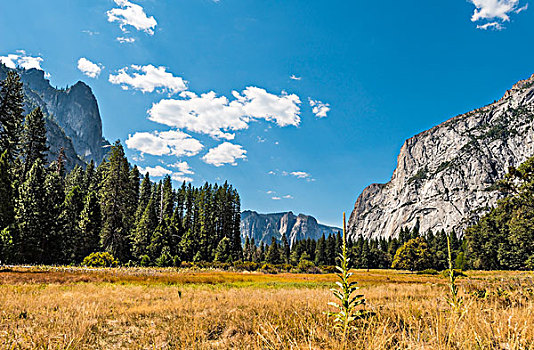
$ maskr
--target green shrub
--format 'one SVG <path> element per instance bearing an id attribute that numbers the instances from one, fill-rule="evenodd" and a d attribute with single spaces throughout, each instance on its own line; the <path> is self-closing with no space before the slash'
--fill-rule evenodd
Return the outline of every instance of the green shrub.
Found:
<path id="1" fill-rule="evenodd" d="M 274 265 L 267 263 L 266 263 L 261 267 L 260 271 L 264 273 L 267 273 L 274 274 L 278 273 L 278 271 Z"/>
<path id="2" fill-rule="evenodd" d="M 438 271 L 434 269 L 424 269 L 426 270 L 418 271 L 417 274 L 419 274 L 424 275 L 422 274 L 431 275 L 438 275 Z"/>
<path id="3" fill-rule="evenodd" d="M 83 266 L 92 267 L 114 267 L 118 266 L 118 261 L 108 252 L 95 252 L 86 257 L 85 257 L 82 263 Z"/>
<path id="4" fill-rule="evenodd" d="M 151 262 L 151 260 L 149 256 L 147 255 L 142 255 L 141 257 L 140 266 L 145 267 L 146 267 L 150 266 Z"/>
<path id="5" fill-rule="evenodd" d="M 298 264 L 297 267 L 297 271 L 304 273 L 320 273 L 321 271 L 320 269 L 316 267 L 314 263 L 306 259 L 301 259 Z"/>
<path id="6" fill-rule="evenodd" d="M 164 247 L 160 256 L 160 257 L 157 258 L 155 262 L 156 266 L 161 267 L 166 267 L 170 266 L 173 262 L 170 252 L 168 247 Z"/>

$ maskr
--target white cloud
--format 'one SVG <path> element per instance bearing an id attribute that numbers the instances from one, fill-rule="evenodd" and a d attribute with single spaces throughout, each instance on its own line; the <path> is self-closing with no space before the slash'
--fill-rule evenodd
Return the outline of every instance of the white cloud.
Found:
<path id="1" fill-rule="evenodd" d="M 194 180 L 191 177 L 185 176 L 182 175 L 177 173 L 173 173 L 171 176 L 172 179 L 178 182 L 191 182 Z"/>
<path id="2" fill-rule="evenodd" d="M 477 26 L 477 28 L 486 30 L 490 28 L 498 30 L 503 29 L 502 23 L 510 21 L 510 15 L 514 13 L 518 14 L 528 8 L 528 3 L 520 8 L 520 0 L 468 0 L 476 7 L 471 18 L 472 22 L 484 21 L 485 20 L 489 22 Z"/>
<path id="3" fill-rule="evenodd" d="M 28 70 L 33 68 L 42 71 L 41 63 L 43 62 L 43 58 L 37 56 L 37 57 L 27 55 L 24 50 L 17 50 L 15 54 L 9 54 L 5 56 L 0 56 L 0 62 L 4 64 L 7 67 L 13 69 L 17 68 L 17 66 L 22 68 Z"/>
<path id="4" fill-rule="evenodd" d="M 33 68 L 39 70 L 43 70 L 40 65 L 43 60 L 41 57 L 24 56 L 19 58 L 17 62 L 19 66 L 23 68 L 28 70 Z"/>
<path id="5" fill-rule="evenodd" d="M 288 174 L 301 179 L 309 178 L 312 176 L 309 173 L 301 171 L 293 171 L 295 172 L 291 172 Z"/>
<path id="6" fill-rule="evenodd" d="M 250 120 L 263 119 L 274 122 L 281 127 L 289 125 L 299 126 L 300 120 L 300 99 L 294 94 L 289 95 L 283 92 L 280 96 L 269 93 L 263 89 L 255 87 L 247 87 L 242 93 L 232 92 L 235 99 L 231 101 L 225 96 L 218 96 L 213 91 L 199 95 L 192 92 L 185 91 L 180 94 L 181 99 L 164 99 L 157 103 L 153 104 L 152 108 L 148 111 L 150 120 L 180 129 L 186 129 L 193 132 L 207 134 L 215 138 L 233 139 L 235 135 L 232 131 L 247 129 Z"/>
<path id="7" fill-rule="evenodd" d="M 330 106 L 328 103 L 324 103 L 318 100 L 314 100 L 310 98 L 309 99 L 309 103 L 312 108 L 312 112 L 314 113 L 316 117 L 321 118 L 327 117 L 327 114 L 330 110 Z"/>
<path id="8" fill-rule="evenodd" d="M 496 22 L 489 22 L 482 25 L 477 25 L 477 29 L 481 29 L 485 30 L 489 29 L 502 30 L 503 28 L 503 27 L 500 23 Z"/>
<path id="9" fill-rule="evenodd" d="M 142 174 L 146 174 L 147 172 L 153 177 L 162 177 L 167 175 L 171 175 L 173 172 L 170 170 L 163 167 L 159 165 L 158 165 L 154 167 L 139 167 L 139 172 Z"/>
<path id="10" fill-rule="evenodd" d="M 194 181 L 191 177 L 186 176 L 181 172 L 174 172 L 170 170 L 159 165 L 154 166 L 156 167 L 139 167 L 140 174 L 144 174 L 149 173 L 151 177 L 157 177 L 170 176 L 174 180 L 180 182 L 184 181 L 189 182 Z M 193 174 L 193 172 L 190 173 Z"/>
<path id="11" fill-rule="evenodd" d="M 281 197 L 279 196 L 274 196 L 270 199 L 275 200 L 289 199 L 293 199 L 293 196 L 289 195 L 285 195 Z"/>
<path id="12" fill-rule="evenodd" d="M 293 75 L 290 76 L 290 79 L 293 80 L 299 81 L 303 78 L 301 77 L 297 77 L 297 76 L 293 74 Z"/>
<path id="13" fill-rule="evenodd" d="M 121 68 L 116 75 L 110 74 L 109 77 L 109 81 L 113 84 L 120 84 L 125 91 L 131 88 L 139 90 L 143 92 L 152 92 L 155 90 L 159 92 L 167 92 L 171 95 L 187 89 L 186 82 L 180 77 L 173 76 L 173 74 L 166 71 L 166 68 L 162 66 L 158 67 L 151 65 L 141 66 L 135 65 L 131 65 L 132 74 L 128 74 L 129 67 Z"/>
<path id="14" fill-rule="evenodd" d="M 169 165 L 170 167 L 177 168 L 180 173 L 183 174 L 194 174 L 194 173 L 189 165 L 186 161 L 182 161 L 180 162 L 179 162 Z"/>
<path id="15" fill-rule="evenodd" d="M 281 174 L 283 176 L 292 176 L 297 178 L 298 179 L 306 180 L 308 182 L 314 182 L 315 180 L 316 179 L 312 178 L 312 175 L 306 172 L 302 171 L 291 171 L 293 172 L 282 171 Z M 274 171 L 272 174 L 275 175 Z"/>
<path id="16" fill-rule="evenodd" d="M 241 145 L 233 144 L 229 142 L 223 142 L 223 143 L 214 148 L 210 149 L 206 155 L 202 158 L 207 164 L 211 164 L 217 167 L 223 166 L 224 164 L 237 165 L 237 159 L 246 159 L 246 154 L 247 152 Z"/>
<path id="17" fill-rule="evenodd" d="M 150 132 L 138 132 L 133 135 L 129 135 L 128 139 L 125 142 L 128 148 L 135 149 L 148 154 L 160 156 L 162 155 L 187 156 L 193 156 L 199 153 L 203 146 L 200 142 L 189 135 L 180 131 L 169 131 L 148 133 Z"/>
<path id="18" fill-rule="evenodd" d="M 114 8 L 108 11 L 107 10 L 108 22 L 118 22 L 122 31 L 126 32 L 126 26 L 131 26 L 139 31 L 141 30 L 152 36 L 157 23 L 157 22 L 153 16 L 148 17 L 141 6 L 125 0 L 114 0 L 115 2 L 121 8 Z"/>
<path id="19" fill-rule="evenodd" d="M 277 192 L 270 190 L 265 192 L 268 194 L 273 194 Z"/>
<path id="20" fill-rule="evenodd" d="M 0 56 L 0 62 L 6 66 L 7 68 L 14 69 L 17 67 L 17 63 L 19 56 L 14 54 L 9 54 L 6 56 Z"/>
<path id="21" fill-rule="evenodd" d="M 131 37 L 117 37 L 116 40 L 121 43 L 131 43 L 135 42 L 135 38 Z"/>
<path id="22" fill-rule="evenodd" d="M 271 171 L 268 172 L 269 175 L 276 175 L 276 172 L 271 170 Z"/>
<path id="23" fill-rule="evenodd" d="M 229 103 L 228 99 L 224 96 L 217 97 L 215 92 L 206 93 L 199 96 L 191 92 L 182 92 L 180 95 L 183 99 L 166 99 L 154 104 L 149 111 L 149 119 L 155 122 L 199 133 L 209 134 L 213 137 L 219 138 L 234 139 L 234 134 L 226 133 L 223 131 L 247 129 L 249 119 L 243 116 L 243 113 L 239 105 L 235 103 Z"/>
<path id="24" fill-rule="evenodd" d="M 77 68 L 85 75 L 92 78 L 96 78 L 101 72 L 102 68 L 103 68 L 101 64 L 98 64 L 94 63 L 87 59 L 82 57 L 78 61 Z"/>
<path id="25" fill-rule="evenodd" d="M 235 90 L 232 94 L 242 106 L 244 113 L 256 119 L 263 119 L 276 122 L 277 125 L 282 127 L 290 125 L 297 126 L 300 124 L 300 116 L 299 118 L 300 109 L 299 105 L 301 102 L 298 96 L 294 94 L 289 95 L 283 91 L 280 96 L 272 94 L 261 88 L 255 87 L 247 87 L 240 96 Z"/>

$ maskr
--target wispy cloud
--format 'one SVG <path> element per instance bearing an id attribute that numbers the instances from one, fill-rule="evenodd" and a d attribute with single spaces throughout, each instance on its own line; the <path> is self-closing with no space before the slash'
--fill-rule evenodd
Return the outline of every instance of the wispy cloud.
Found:
<path id="1" fill-rule="evenodd" d="M 314 182 L 315 180 L 310 173 L 303 171 L 292 171 L 290 172 L 286 171 L 282 171 L 279 175 L 285 176 L 294 177 L 298 179 L 305 180 L 308 182 Z M 272 175 L 277 175 L 277 172 L 273 171 L 270 171 L 269 174 Z"/>
<path id="2" fill-rule="evenodd" d="M 108 22 L 118 22 L 120 27 L 123 32 L 127 32 L 126 26 L 130 26 L 139 31 L 143 31 L 150 35 L 153 35 L 157 22 L 153 16 L 148 17 L 144 10 L 141 6 L 126 0 L 114 0 L 115 2 L 120 8 L 114 8 L 108 11 L 107 12 Z"/>
<path id="3" fill-rule="evenodd" d="M 293 196 L 289 195 L 285 195 L 283 196 L 275 196 L 271 197 L 272 200 L 276 200 L 289 199 L 293 199 Z"/>
<path id="4" fill-rule="evenodd" d="M 289 175 L 302 179 L 310 178 L 312 176 L 309 173 L 301 171 L 292 171 L 294 172 L 290 172 Z"/>
<path id="5" fill-rule="evenodd" d="M 82 32 L 90 36 L 99 35 L 100 33 L 96 31 L 86 30 L 82 30 Z"/>
<path id="6" fill-rule="evenodd" d="M 291 81 L 292 80 L 299 81 L 303 78 L 301 77 L 299 77 L 293 74 L 293 75 L 290 76 Z"/>
<path id="7" fill-rule="evenodd" d="M 131 37 L 117 37 L 116 40 L 121 43 L 131 43 L 135 42 L 135 38 Z"/>

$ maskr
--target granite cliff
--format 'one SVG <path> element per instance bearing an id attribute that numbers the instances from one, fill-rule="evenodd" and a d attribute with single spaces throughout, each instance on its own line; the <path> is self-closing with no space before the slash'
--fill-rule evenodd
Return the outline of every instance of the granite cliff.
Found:
<path id="1" fill-rule="evenodd" d="M 35 69 L 17 69 L 24 87 L 25 105 L 26 114 L 37 107 L 41 107 L 45 115 L 48 141 L 50 149 L 49 154 L 49 160 L 56 159 L 60 149 L 64 149 L 67 160 L 67 166 L 70 170 L 76 165 L 83 165 L 93 159 L 97 164 L 101 162 L 106 152 L 105 146 L 109 144 L 102 136 L 102 123 L 96 99 L 89 86 L 80 81 L 72 86 L 65 89 L 57 89 L 51 86 L 49 80 L 45 78 L 43 71 Z M 0 63 L 0 80 L 4 80 L 9 69 Z"/>
<path id="2" fill-rule="evenodd" d="M 349 234 L 353 236 L 386 237 L 398 235 L 401 226 L 411 228 L 419 222 L 421 231 L 444 229 L 449 232 L 453 230 L 459 235 L 468 224 L 475 222 L 487 209 L 495 204 L 499 196 L 497 192 L 491 190 L 491 185 L 504 176 L 510 166 L 517 166 L 534 154 L 534 75 L 528 79 L 517 83 L 497 102 L 456 117 L 406 140 L 397 159 L 397 166 L 390 181 L 385 184 L 372 184 L 365 189 L 358 198 L 348 223 Z"/>
<path id="3" fill-rule="evenodd" d="M 247 210 L 242 212 L 241 217 L 241 235 L 243 242 L 246 237 L 254 238 L 256 244 L 263 242 L 270 245 L 273 236 L 280 242 L 284 233 L 291 245 L 296 241 L 309 238 L 314 239 L 319 239 L 324 233 L 327 237 L 330 234 L 336 233 L 342 229 L 319 224 L 314 217 L 302 214 L 296 216 L 291 212 L 267 214 L 260 214 L 254 211 Z"/>

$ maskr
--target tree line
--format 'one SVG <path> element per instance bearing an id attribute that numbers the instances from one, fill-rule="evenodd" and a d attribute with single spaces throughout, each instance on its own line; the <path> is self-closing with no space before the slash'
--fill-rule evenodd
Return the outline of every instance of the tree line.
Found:
<path id="1" fill-rule="evenodd" d="M 435 234 L 431 231 L 421 234 L 417 226 L 413 229 L 401 228 L 398 237 L 382 238 L 366 238 L 362 236 L 348 239 L 347 247 L 352 267 L 362 269 L 382 269 L 395 268 L 411 270 L 420 270 L 429 269 L 444 270 L 448 268 L 448 257 L 447 234 L 442 230 Z M 256 263 L 284 264 L 321 267 L 336 265 L 342 243 L 341 233 L 325 235 L 318 239 L 306 239 L 295 242 L 290 248 L 285 234 L 279 242 L 273 237 L 270 244 L 260 243 L 257 247 L 253 239 L 246 238 L 243 253 L 244 260 Z M 455 235 L 450 234 L 452 255 L 459 267 L 467 267 L 465 255 L 466 242 Z"/>
<path id="2" fill-rule="evenodd" d="M 0 262 L 13 263 L 48 264 L 76 264 L 95 251 L 107 251 L 122 263 L 130 261 L 136 264 L 167 266 L 178 265 L 180 261 L 212 261 L 222 257 L 238 260 L 242 258 L 240 230 L 240 199 L 236 189 L 227 183 L 211 185 L 207 183 L 199 188 L 184 184 L 175 190 L 168 175 L 160 182 L 152 182 L 148 173 L 142 176 L 136 166 L 130 165 L 119 140 L 112 146 L 106 158 L 98 167 L 92 161 L 85 169 L 77 167 L 67 174 L 63 151 L 50 165 L 45 161 L 48 150 L 44 115 L 39 107 L 24 116 L 24 98 L 21 81 L 16 72 L 10 71 L 0 86 Z"/>

